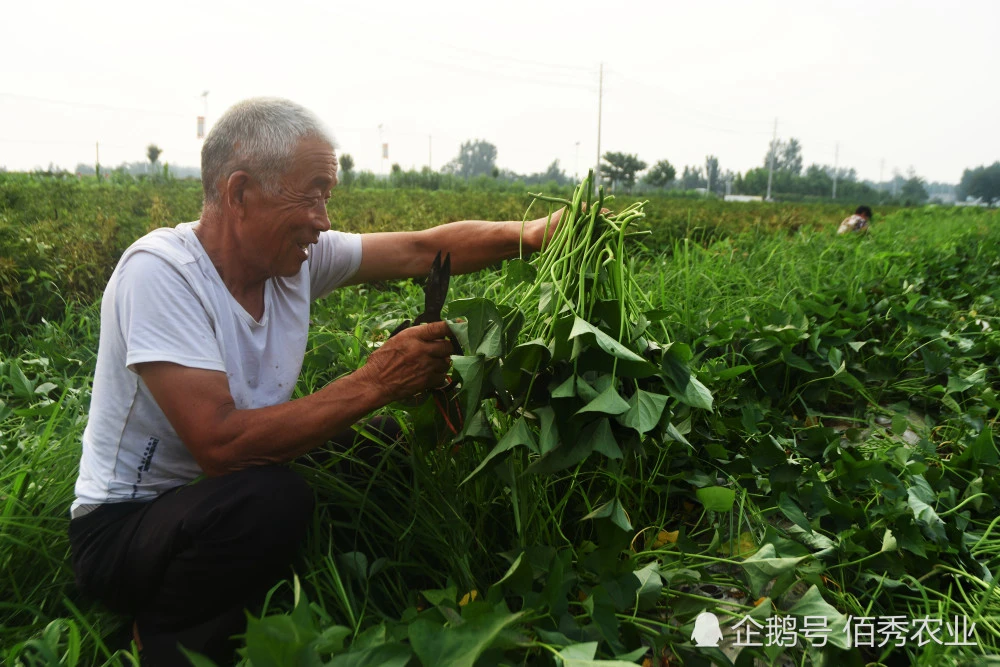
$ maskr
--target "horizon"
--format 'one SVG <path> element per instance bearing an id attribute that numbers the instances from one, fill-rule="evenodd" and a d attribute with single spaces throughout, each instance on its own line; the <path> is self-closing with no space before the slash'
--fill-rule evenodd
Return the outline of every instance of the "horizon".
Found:
<path id="1" fill-rule="evenodd" d="M 54 169 L 39 167 L 31 170 L 15 171 L 6 170 L 10 173 L 35 173 L 40 172 L 67 173 L 79 176 L 88 176 L 95 173 L 94 165 L 88 165 L 84 163 L 79 163 L 72 168 L 63 168 L 58 165 L 51 165 Z M 177 165 L 167 162 L 158 162 L 157 169 L 167 167 L 173 174 L 174 178 L 200 178 L 200 166 L 184 165 Z M 122 167 L 137 167 L 141 165 L 150 165 L 148 161 L 133 160 L 115 165 L 101 164 L 102 174 L 109 174 Z M 898 174 L 895 179 L 891 178 L 878 182 L 867 179 L 858 178 L 856 182 L 875 186 L 884 185 L 891 185 L 893 181 L 904 182 L 908 179 L 905 174 Z M 545 170 L 524 174 L 516 173 L 504 169 L 499 163 L 497 167 L 500 171 L 499 177 L 535 177 Z M 937 181 L 925 181 L 925 187 L 946 187 L 957 188 L 960 184 Z M 351 170 L 356 174 L 369 174 L 381 179 L 390 179 L 390 173 L 379 174 L 368 170 L 359 170 L 355 168 Z M 572 182 L 579 182 L 574 175 L 564 171 L 564 176 Z M 671 189 L 673 185 L 680 181 L 680 173 L 676 178 L 666 189 Z M 420 173 L 422 168 L 410 170 L 403 170 Z M 641 175 L 653 165 L 637 173 Z M 198 172 L 180 175 L 179 172 Z M 84 167 L 85 171 L 79 171 L 77 167 Z M 438 168 L 437 173 L 447 173 Z M 849 169 L 848 165 L 842 165 L 842 168 Z"/>

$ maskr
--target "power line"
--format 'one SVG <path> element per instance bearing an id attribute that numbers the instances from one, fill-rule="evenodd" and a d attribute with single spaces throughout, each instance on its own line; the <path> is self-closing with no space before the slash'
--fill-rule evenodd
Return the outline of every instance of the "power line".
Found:
<path id="1" fill-rule="evenodd" d="M 75 107 L 105 110 L 128 111 L 156 115 L 187 118 L 191 115 L 187 113 L 117 106 L 97 103 L 77 102 L 72 102 L 64 100 L 59 100 L 0 92 L 0 97 L 37 102 Z"/>
<path id="2" fill-rule="evenodd" d="M 715 119 L 732 123 L 765 127 L 771 125 L 771 120 L 723 115 L 716 112 L 703 109 L 690 104 L 689 100 L 660 85 L 646 81 L 641 81 L 625 74 L 617 73 L 612 69 L 612 76 L 616 76 L 625 81 L 641 88 L 655 91 L 675 101 L 681 102 L 681 108 L 701 116 L 708 116 Z"/>
<path id="3" fill-rule="evenodd" d="M 671 118 L 673 124 L 678 124 L 727 134 L 743 136 L 752 135 L 767 136 L 771 134 L 769 131 L 759 131 L 755 130 L 751 131 L 725 128 L 720 127 L 683 119 L 684 118 Z M 664 114 L 670 119 L 671 112 L 669 111 Z"/>
<path id="4" fill-rule="evenodd" d="M 445 63 L 419 58 L 409 58 L 413 62 L 417 62 L 446 71 L 450 71 L 480 78 L 489 78 L 495 80 L 505 80 L 520 83 L 527 83 L 537 85 L 550 86 L 588 90 L 594 90 L 593 82 L 586 83 L 582 81 L 572 80 L 568 81 L 562 78 L 557 79 L 553 78 L 543 79 L 534 76 L 530 78 L 506 72 L 499 72 L 495 70 L 486 70 L 450 63 Z"/>
<path id="5" fill-rule="evenodd" d="M 553 69 L 562 69 L 592 74 L 592 67 L 588 67 L 577 65 L 573 65 L 549 63 L 512 57 L 508 56 L 489 53 L 445 43 L 441 45 L 456 51 L 472 54 L 496 60 L 505 61 L 520 64 Z"/>

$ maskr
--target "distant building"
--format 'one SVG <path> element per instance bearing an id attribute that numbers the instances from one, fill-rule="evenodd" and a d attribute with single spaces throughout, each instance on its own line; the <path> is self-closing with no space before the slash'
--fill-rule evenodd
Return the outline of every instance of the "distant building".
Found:
<path id="1" fill-rule="evenodd" d="M 724 198 L 725 201 L 743 202 L 761 202 L 764 200 L 762 196 L 738 195 L 725 195 Z"/>

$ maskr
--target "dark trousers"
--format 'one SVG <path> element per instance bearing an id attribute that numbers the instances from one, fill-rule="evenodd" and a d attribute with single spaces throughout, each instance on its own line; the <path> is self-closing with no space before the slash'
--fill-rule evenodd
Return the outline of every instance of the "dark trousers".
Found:
<path id="1" fill-rule="evenodd" d="M 233 647 L 228 637 L 245 631 L 244 608 L 252 608 L 273 584 L 288 574 L 289 566 L 306 533 L 314 502 L 312 490 L 298 475 L 286 467 L 272 466 L 253 468 L 197 482 L 167 492 L 154 501 L 106 504 L 70 523 L 70 539 L 78 587 L 87 594 L 106 603 L 112 609 L 134 616 L 143 645 L 144 665 L 190 665 L 175 646 L 178 642 L 223 664 L 232 663 Z"/>
<path id="2" fill-rule="evenodd" d="M 230 638 L 246 630 L 245 608 L 254 610 L 271 586 L 290 574 L 290 565 L 306 534 L 314 505 L 314 492 L 299 475 L 286 466 L 261 466 L 203 480 L 171 490 L 152 501 L 108 503 L 70 522 L 69 533 L 77 585 L 86 595 L 102 601 L 110 608 L 134 617 L 143 644 L 143 665 L 190 665 L 177 648 L 179 643 L 224 665 L 233 663 L 235 645 Z M 355 453 L 365 459 L 380 455 L 380 447 L 360 438 Z M 371 430 L 389 434 L 388 441 L 398 434 L 397 424 L 378 421 Z M 349 448 L 357 435 L 352 431 L 334 439 L 332 449 Z"/>

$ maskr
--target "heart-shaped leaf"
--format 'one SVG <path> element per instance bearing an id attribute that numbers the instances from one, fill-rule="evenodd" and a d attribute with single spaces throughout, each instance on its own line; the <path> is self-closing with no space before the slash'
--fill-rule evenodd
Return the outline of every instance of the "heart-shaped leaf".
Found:
<path id="1" fill-rule="evenodd" d="M 533 451 L 538 452 L 538 447 L 534 435 L 525 420 L 523 416 L 517 420 L 512 428 L 506 433 L 492 450 L 480 463 L 473 472 L 468 475 L 461 483 L 463 485 L 475 477 L 487 467 L 495 458 L 520 446 L 526 446 Z"/>
<path id="2" fill-rule="evenodd" d="M 623 425 L 632 428 L 642 435 L 656 427 L 659 422 L 667 403 L 668 396 L 639 389 L 628 401 L 629 409 L 618 417 L 617 421 Z"/>

